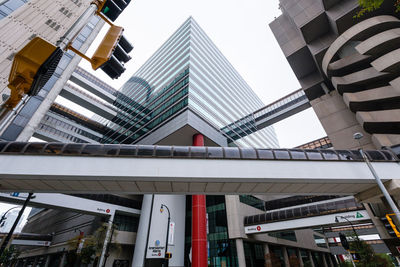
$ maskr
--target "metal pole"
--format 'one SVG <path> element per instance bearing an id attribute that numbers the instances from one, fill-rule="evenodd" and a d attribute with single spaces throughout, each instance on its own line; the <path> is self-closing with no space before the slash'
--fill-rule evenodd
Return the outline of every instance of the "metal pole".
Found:
<path id="1" fill-rule="evenodd" d="M 1 256 L 4 252 L 13 234 L 15 229 L 19 222 L 20 218 L 21 218 L 24 211 L 31 198 L 33 194 L 34 193 L 29 193 L 29 194 L 24 203 L 12 227 L 2 243 L 1 247 L 0 248 L 0 254 Z"/>
<path id="2" fill-rule="evenodd" d="M 30 96 L 25 95 L 17 105 L 16 107 L 10 110 L 3 105 L 0 108 L 2 109 L 0 112 L 0 136 L 6 129 L 6 128 L 13 118 L 17 116 L 17 115 L 24 105 L 30 98 Z"/>
<path id="3" fill-rule="evenodd" d="M 169 258 L 167 259 L 166 255 L 168 251 L 168 242 L 169 236 L 170 220 L 170 213 L 169 209 L 166 205 L 162 204 L 161 207 L 165 207 L 167 209 L 168 213 L 168 219 L 167 230 L 166 239 L 165 250 L 164 257 L 166 260 L 166 267 L 170 266 L 169 265 Z"/>
<path id="4" fill-rule="evenodd" d="M 353 224 L 348 219 L 343 216 L 337 216 L 335 217 L 339 217 L 347 221 L 351 226 L 354 234 L 358 242 L 359 241 L 360 241 L 357 233 L 356 232 L 356 231 Z"/>
<path id="5" fill-rule="evenodd" d="M 92 3 L 78 19 L 60 39 L 55 45 L 59 47 L 64 51 L 68 46 L 76 37 L 89 21 L 96 12 L 97 10 L 97 5 Z M 19 102 L 17 107 L 11 110 L 4 108 L 4 110 L 0 112 L 0 134 L 6 129 L 6 125 L 18 114 L 23 105 L 29 98 L 28 96 L 24 96 L 24 98 Z"/>
<path id="6" fill-rule="evenodd" d="M 97 10 L 97 5 L 95 4 L 91 4 L 86 10 L 79 18 L 71 27 L 60 39 L 56 44 L 59 47 L 64 50 L 75 38 L 86 25 L 95 13 Z"/>
<path id="7" fill-rule="evenodd" d="M 20 206 L 15 206 L 17 207 L 13 207 L 6 211 L 2 216 L 0 220 L 0 227 L 1 229 L 1 224 L 6 218 L 7 213 L 13 209 L 20 208 Z"/>
<path id="8" fill-rule="evenodd" d="M 359 149 L 360 153 L 374 177 L 378 186 L 382 192 L 392 210 L 396 217 L 397 221 L 397 223 L 400 223 L 400 212 L 384 185 L 369 160 L 365 154 L 362 149 Z"/>

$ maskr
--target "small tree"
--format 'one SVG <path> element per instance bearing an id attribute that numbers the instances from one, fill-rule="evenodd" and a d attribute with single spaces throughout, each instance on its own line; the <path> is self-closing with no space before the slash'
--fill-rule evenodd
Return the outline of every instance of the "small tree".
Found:
<path id="1" fill-rule="evenodd" d="M 367 13 L 371 12 L 380 8 L 385 1 L 387 2 L 392 1 L 396 12 L 399 12 L 400 10 L 400 0 L 358 0 L 361 10 L 354 16 L 356 17 L 360 17 L 366 13 Z"/>
<path id="2" fill-rule="evenodd" d="M 0 256 L 0 266 L 4 267 L 6 266 L 8 267 L 13 266 L 16 264 L 19 254 L 20 256 L 20 251 L 15 248 L 17 247 L 13 246 L 9 246 L 11 247 L 5 249 L 4 251 Z"/>
<path id="3" fill-rule="evenodd" d="M 354 236 L 352 236 L 352 242 L 350 242 L 350 250 L 354 251 L 359 254 L 360 258 L 360 261 L 356 263 L 356 267 L 394 267 L 393 263 L 389 260 L 386 258 L 374 253 L 374 252 L 371 246 L 364 241 L 359 239 Z"/>
<path id="4" fill-rule="evenodd" d="M 84 242 L 81 250 L 79 254 L 75 253 L 79 245 L 80 239 L 79 235 L 75 237 L 68 241 L 68 243 L 70 250 L 70 254 L 69 258 L 73 265 L 74 264 L 79 260 L 82 266 L 90 265 L 95 259 L 95 258 L 100 256 L 103 248 L 104 241 L 106 237 L 108 227 L 108 223 L 103 223 L 94 233 L 93 235 L 88 235 L 84 237 Z M 121 250 L 121 246 L 117 243 L 112 243 L 114 244 L 110 244 L 109 248 L 119 251 Z M 114 232 L 113 237 L 115 238 L 118 232 Z M 112 226 L 115 227 L 115 225 Z"/>

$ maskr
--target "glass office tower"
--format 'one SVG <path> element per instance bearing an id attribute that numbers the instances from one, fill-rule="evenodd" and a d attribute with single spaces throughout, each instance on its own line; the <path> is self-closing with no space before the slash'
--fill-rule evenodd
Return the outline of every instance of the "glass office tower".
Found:
<path id="1" fill-rule="evenodd" d="M 103 142 L 110 143 L 180 145 L 192 145 L 192 135 L 199 132 L 205 136 L 205 146 L 225 146 L 229 145 L 245 147 L 278 147 L 278 142 L 272 127 L 266 128 L 252 133 L 238 140 L 233 140 L 226 134 L 227 126 L 234 131 L 238 127 L 233 123 L 264 106 L 262 102 L 194 20 L 191 16 L 143 65 L 121 88 L 114 103 L 119 109 L 118 114 L 109 124 Z M 143 206 L 152 206 L 148 210 L 143 208 L 139 228 L 133 262 L 133 266 L 141 267 L 145 261 L 147 266 L 158 265 L 157 259 L 141 256 L 145 254 L 141 247 L 148 247 L 158 240 L 153 240 L 154 236 L 165 236 L 159 226 L 165 224 L 159 216 L 159 203 L 167 204 L 174 213 L 171 217 L 175 224 L 176 229 L 182 229 L 174 239 L 175 244 L 170 252 L 174 255 L 170 262 L 170 266 L 186 266 L 189 258 L 191 234 L 190 228 L 191 212 L 190 198 L 167 195 L 157 195 L 150 197 L 144 197 Z M 223 262 L 229 266 L 237 266 L 235 240 L 229 240 L 227 220 L 229 216 L 225 204 L 225 196 L 207 196 L 207 210 L 209 221 L 209 261 L 212 266 L 219 266 Z"/>
<path id="2" fill-rule="evenodd" d="M 174 118 L 188 110 L 190 114 L 185 117 L 186 122 L 190 124 L 191 116 L 195 115 L 203 120 L 221 135 L 223 135 L 222 129 L 233 122 L 264 106 L 262 102 L 194 20 L 191 16 L 123 86 L 118 95 L 115 104 L 121 110 L 111 123 L 111 129 L 106 133 L 104 143 L 138 143 L 157 129 L 165 125 Z M 227 136 L 227 143 L 234 143 L 238 146 L 267 147 L 277 147 L 278 143 L 273 128 L 269 127 L 251 134 L 235 142 Z M 214 140 L 217 145 L 222 144 Z M 231 124 L 232 130 L 236 127 Z M 202 127 L 197 125 L 197 130 Z"/>

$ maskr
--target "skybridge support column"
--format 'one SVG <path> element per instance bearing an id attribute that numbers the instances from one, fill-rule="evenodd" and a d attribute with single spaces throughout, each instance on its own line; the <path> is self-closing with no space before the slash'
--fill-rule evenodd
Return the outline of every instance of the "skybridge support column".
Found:
<path id="1" fill-rule="evenodd" d="M 206 200 L 205 195 L 193 195 L 192 198 L 192 267 L 205 267 L 208 265 L 207 244 L 206 216 Z M 193 146 L 204 146 L 204 136 L 200 134 L 195 134 L 193 137 Z"/>

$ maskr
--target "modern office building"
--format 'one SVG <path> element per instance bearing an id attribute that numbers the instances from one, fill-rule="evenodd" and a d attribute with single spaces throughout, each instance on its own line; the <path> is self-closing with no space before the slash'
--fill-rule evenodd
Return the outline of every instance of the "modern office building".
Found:
<path id="1" fill-rule="evenodd" d="M 54 44 L 62 37 L 85 10 L 91 2 L 90 0 L 73 0 L 64 1 L 42 0 L 8 0 L 0 2 L 0 42 L 1 46 L 0 53 L 0 106 L 10 97 L 10 91 L 8 87 L 8 78 L 15 53 L 23 48 L 34 37 L 38 36 L 51 43 Z M 7 140 L 19 140 L 24 141 L 29 140 L 46 112 L 59 94 L 64 85 L 82 58 L 68 50 L 63 56 L 54 74 L 42 89 L 40 94 L 29 98 L 25 104 L 12 116 L 7 120 L 5 125 L 2 124 L 0 132 L 0 138 Z M 79 34 L 73 44 L 75 48 L 85 52 L 88 48 L 104 24 L 104 22 L 94 15 L 90 21 Z"/>
<path id="2" fill-rule="evenodd" d="M 335 1 L 317 0 L 296 1 L 292 0 L 280 0 L 281 15 L 270 23 L 270 28 L 300 83 L 327 134 L 330 141 L 335 149 L 378 148 L 396 146 L 400 143 L 400 119 L 399 106 L 400 94 L 398 65 L 400 53 L 398 44 L 400 20 L 391 1 L 384 1 L 381 8 L 358 17 L 356 15 L 360 8 L 357 0 L 339 0 Z M 393 255 L 399 255 L 395 248 L 399 244 L 397 240 L 390 237 L 379 219 L 391 212 L 379 191 L 375 190 L 367 194 L 357 195 L 356 200 L 363 202 L 368 213 Z M 394 199 L 399 200 L 397 184 L 389 188 Z M 359 131 L 365 136 L 359 141 L 355 140 L 352 135 Z"/>

